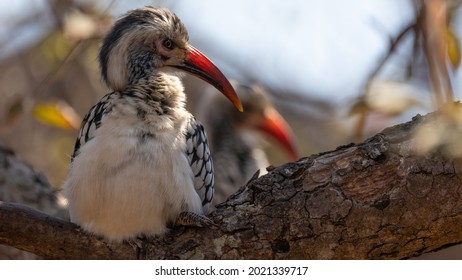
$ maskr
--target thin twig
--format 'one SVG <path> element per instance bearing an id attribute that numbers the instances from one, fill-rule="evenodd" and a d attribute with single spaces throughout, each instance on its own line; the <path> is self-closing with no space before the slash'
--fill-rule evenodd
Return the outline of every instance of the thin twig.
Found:
<path id="1" fill-rule="evenodd" d="M 385 64 L 396 50 L 398 46 L 402 41 L 408 33 L 409 31 L 414 30 L 416 26 L 416 22 L 413 22 L 407 26 L 394 38 L 390 38 L 389 46 L 388 50 L 385 55 L 378 63 L 374 70 L 370 74 L 364 87 L 363 95 L 359 98 L 365 100 L 370 91 L 370 88 L 373 81 Z M 356 141 L 360 141 L 363 137 L 364 128 L 366 124 L 367 118 L 369 114 L 369 110 L 361 110 L 359 113 L 359 117 L 354 129 L 355 133 L 354 133 Z"/>

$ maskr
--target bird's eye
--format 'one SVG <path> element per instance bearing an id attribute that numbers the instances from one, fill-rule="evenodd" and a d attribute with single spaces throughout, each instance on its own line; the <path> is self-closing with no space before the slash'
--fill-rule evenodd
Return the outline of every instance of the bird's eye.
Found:
<path id="1" fill-rule="evenodd" d="M 163 45 L 166 49 L 171 50 L 174 48 L 174 42 L 173 44 L 172 40 L 168 39 L 166 39 L 163 41 Z"/>

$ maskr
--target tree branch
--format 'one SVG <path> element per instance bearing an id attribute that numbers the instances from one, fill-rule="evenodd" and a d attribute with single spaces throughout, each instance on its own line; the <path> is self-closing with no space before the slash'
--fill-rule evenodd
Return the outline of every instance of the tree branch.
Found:
<path id="1" fill-rule="evenodd" d="M 18 248 L 19 249 L 30 252 L 48 259 L 131 259 L 136 258 L 135 252 L 126 244 L 108 244 L 101 239 L 86 233 L 75 224 L 53 217 L 26 206 L 14 203 L 4 202 L 0 202 L 0 237 L 0 243 Z"/>
<path id="2" fill-rule="evenodd" d="M 331 151 L 311 156 L 273 169 L 267 174 L 250 182 L 217 208 L 211 215 L 220 228 L 192 228 L 176 227 L 164 236 L 155 238 L 149 241 L 142 256 L 151 259 L 397 259 L 412 257 L 462 242 L 462 223 L 461 182 L 462 166 L 460 161 L 446 158 L 437 152 L 423 156 L 416 155 L 414 132 L 422 123 L 436 121 L 433 113 L 424 117 L 417 116 L 410 122 L 389 128 L 362 143 L 343 146 Z M 116 258 L 129 259 L 141 256 L 126 244 L 109 244 L 101 239 L 85 233 L 78 227 L 70 223 L 47 216 L 29 208 L 10 203 L 1 203 L 0 208 L 0 242 L 26 250 L 47 258 L 67 259 L 96 258 Z"/>

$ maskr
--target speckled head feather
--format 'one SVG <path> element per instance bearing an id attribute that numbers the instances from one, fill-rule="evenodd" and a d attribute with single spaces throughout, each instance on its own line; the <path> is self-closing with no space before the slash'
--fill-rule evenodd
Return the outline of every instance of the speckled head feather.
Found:
<path id="1" fill-rule="evenodd" d="M 108 86 L 114 90 L 122 90 L 131 80 L 162 66 L 162 61 L 163 57 L 157 53 L 156 45 L 156 41 L 168 38 L 173 41 L 176 46 L 185 47 L 188 43 L 189 37 L 186 29 L 178 17 L 173 13 L 166 9 L 147 6 L 147 7 L 130 11 L 117 20 L 115 24 L 104 39 L 99 54 L 99 61 L 102 77 Z M 139 65 L 130 65 L 134 62 Z M 135 69 L 138 73 L 133 73 Z"/>

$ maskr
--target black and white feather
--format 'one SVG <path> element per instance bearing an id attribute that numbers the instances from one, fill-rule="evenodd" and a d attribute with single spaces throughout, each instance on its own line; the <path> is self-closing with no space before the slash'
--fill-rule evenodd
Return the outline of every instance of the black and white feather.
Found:
<path id="1" fill-rule="evenodd" d="M 213 87 L 207 87 L 196 113 L 197 117 L 204 125 L 208 133 L 210 148 L 214 155 L 215 187 L 215 195 L 213 204 L 217 204 L 223 202 L 232 194 L 247 183 L 255 173 L 259 170 L 261 174 L 265 174 L 269 162 L 260 140 L 261 135 L 256 130 L 255 125 L 256 119 L 263 114 L 264 109 L 270 106 L 270 101 L 262 87 L 256 85 L 248 86 L 233 82 L 233 86 L 239 93 L 241 99 L 246 109 L 243 113 L 236 112 L 233 107 L 224 100 L 220 99 Z"/>
<path id="2" fill-rule="evenodd" d="M 193 116 L 188 123 L 185 137 L 186 143 L 186 147 L 185 151 L 194 176 L 194 186 L 201 199 L 203 208 L 208 212 L 214 196 L 214 173 L 213 162 L 208 143 L 207 137 L 203 125 L 198 122 Z M 103 97 L 100 101 L 91 108 L 89 113 L 84 117 L 74 148 L 71 161 L 79 154 L 79 150 L 83 145 L 94 137 L 97 129 L 101 126 L 104 116 L 110 112 L 112 108 L 112 104 L 118 93 L 113 92 Z M 145 135 L 141 137 L 147 137 Z"/>
<path id="3" fill-rule="evenodd" d="M 71 157 L 71 162 L 78 155 L 80 147 L 93 138 L 95 134 L 96 129 L 100 127 L 102 120 L 104 115 L 107 114 L 111 107 L 111 102 L 107 100 L 109 100 L 114 93 L 110 93 L 103 97 L 98 103 L 93 106 L 84 118 L 81 125 L 74 148 L 73 153 Z"/>
<path id="4" fill-rule="evenodd" d="M 186 140 L 186 147 L 185 151 L 194 176 L 194 186 L 201 199 L 205 212 L 208 212 L 214 196 L 214 173 L 213 162 L 208 143 L 207 137 L 203 126 L 192 116 L 187 126 L 185 138 Z M 96 104 L 91 108 L 89 113 L 84 118 L 74 148 L 71 161 L 79 154 L 79 148 L 92 139 L 95 135 L 96 130 L 100 127 L 104 116 L 109 113 L 112 107 L 112 100 L 117 93 L 113 92 L 105 96 Z"/>
<path id="5" fill-rule="evenodd" d="M 203 207 L 209 209 L 211 205 L 214 195 L 214 176 L 213 161 L 210 152 L 206 135 L 203 126 L 193 118 L 192 118 L 188 126 L 186 137 L 186 152 L 194 177 L 194 185 L 201 198 Z"/>

